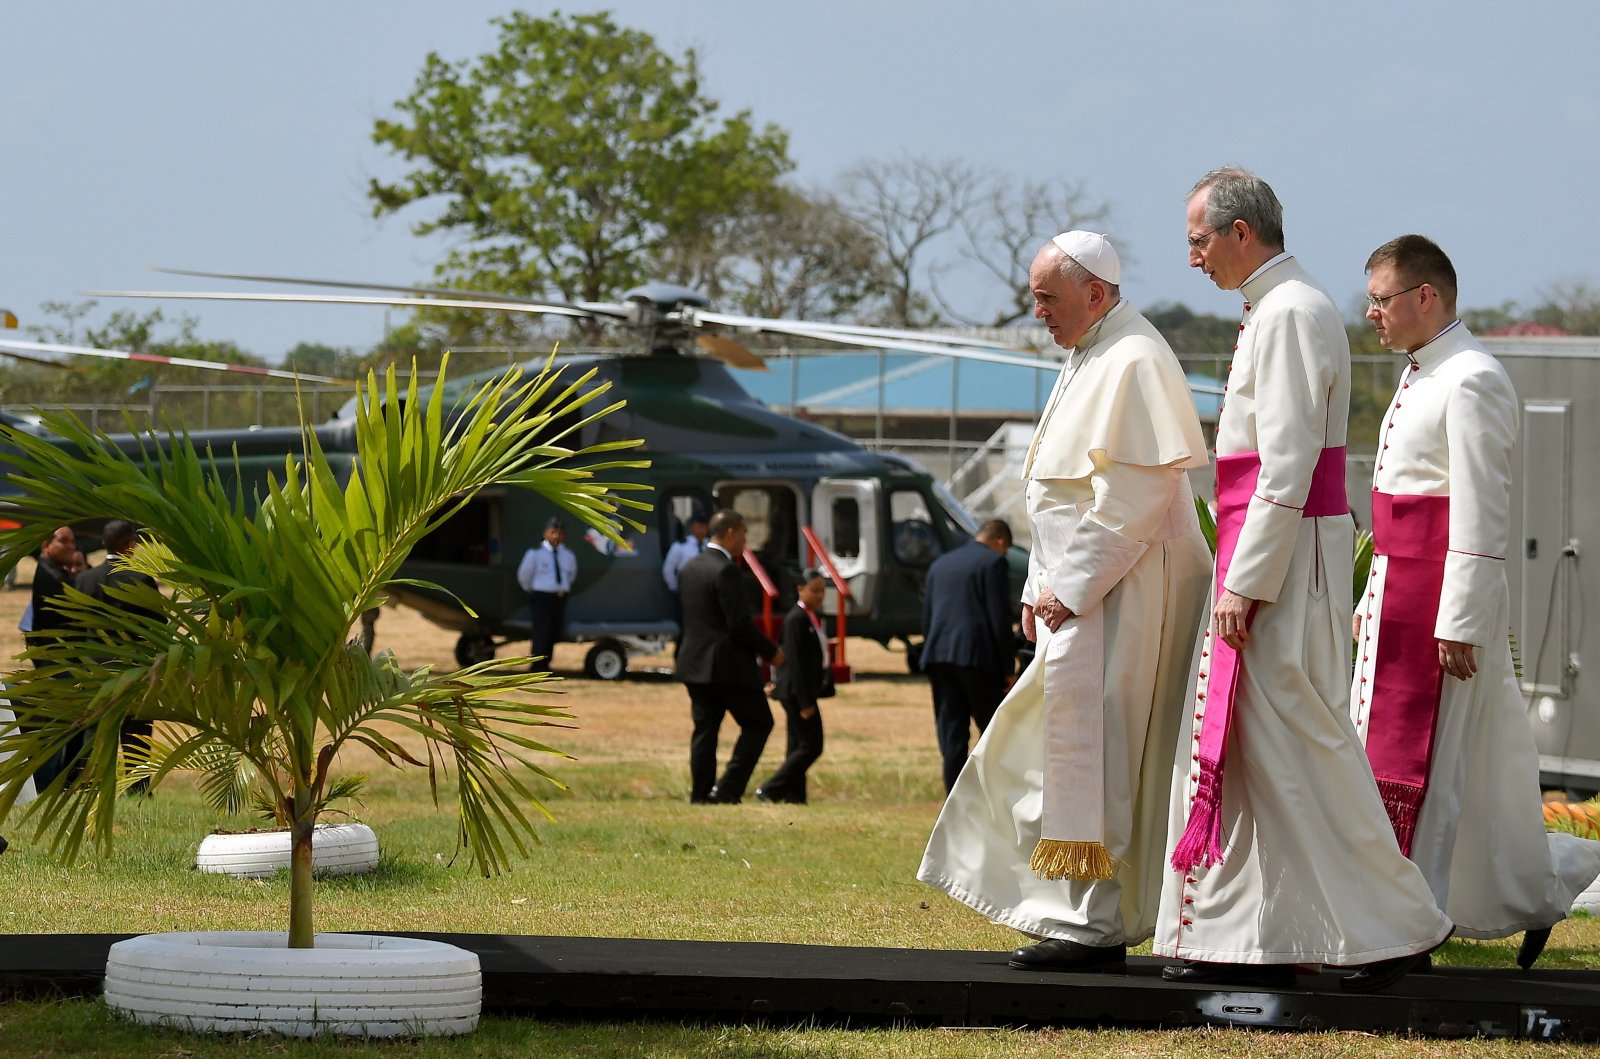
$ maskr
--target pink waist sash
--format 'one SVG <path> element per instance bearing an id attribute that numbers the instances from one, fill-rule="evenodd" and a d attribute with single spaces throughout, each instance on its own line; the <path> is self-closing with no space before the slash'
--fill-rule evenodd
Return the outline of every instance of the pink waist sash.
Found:
<path id="1" fill-rule="evenodd" d="M 1208 631 L 1204 642 L 1200 690 L 1202 720 L 1197 721 L 1199 776 L 1185 831 L 1174 848 L 1171 864 L 1179 871 L 1221 863 L 1224 849 L 1221 830 L 1224 753 L 1243 661 L 1239 652 Z M 1217 457 L 1217 542 L 1214 586 L 1216 598 L 1224 592 L 1226 576 L 1259 478 L 1261 462 L 1258 452 Z M 1302 518 L 1343 515 L 1350 511 L 1345 493 L 1345 446 L 1324 448 L 1314 468 Z M 1257 607 L 1252 607 L 1247 624 L 1254 619 Z M 1208 670 L 1204 657 L 1210 655 Z"/>
<path id="2" fill-rule="evenodd" d="M 1402 852 L 1409 855 L 1418 814 L 1426 791 L 1433 741 L 1445 674 L 1439 663 L 1435 632 L 1449 541 L 1449 500 L 1448 496 L 1394 495 L 1372 491 L 1374 553 L 1386 557 L 1376 648 L 1366 721 L 1366 748 L 1378 786 Z M 1363 624 L 1362 648 L 1365 655 L 1373 633 Z"/>

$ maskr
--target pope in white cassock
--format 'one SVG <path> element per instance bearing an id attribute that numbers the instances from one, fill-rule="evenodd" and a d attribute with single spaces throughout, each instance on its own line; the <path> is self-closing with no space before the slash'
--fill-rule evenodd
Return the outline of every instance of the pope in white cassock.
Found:
<path id="1" fill-rule="evenodd" d="M 1241 169 L 1208 173 L 1190 192 L 1187 220 L 1190 261 L 1224 290 L 1240 289 L 1246 304 L 1216 434 L 1218 542 L 1212 618 L 1198 651 L 1191 709 L 1184 712 L 1171 799 L 1170 859 L 1155 933 L 1155 953 L 1187 962 L 1164 970 L 1167 980 L 1272 988 L 1293 985 L 1295 964 L 1363 965 L 1343 986 L 1361 992 L 1385 988 L 1422 961 L 1452 931 L 1420 872 L 1399 850 L 1348 709 L 1354 530 L 1344 491 L 1344 453 L 1349 393 L 1349 351 L 1344 325 L 1332 301 L 1283 248 L 1281 204 L 1265 181 Z"/>
<path id="2" fill-rule="evenodd" d="M 998 922 L 1042 939 L 1011 954 L 1013 968 L 1100 971 L 1123 969 L 1127 946 L 1151 936 L 1162 875 L 1170 770 L 1188 670 L 1210 570 L 1210 556 L 1198 525 L 1186 471 L 1208 465 L 1203 436 L 1185 376 L 1165 340 L 1120 294 L 1118 256 L 1103 235 L 1074 231 L 1058 236 L 1038 253 L 1029 272 L 1036 312 L 1068 355 L 1036 432 L 1025 464 L 1026 499 L 1033 540 L 1024 604 L 1023 632 L 1038 643 L 1034 660 L 1005 698 L 950 793 L 917 876 Z"/>
<path id="3" fill-rule="evenodd" d="M 1509 597 L 1505 566 L 1510 531 L 1511 461 L 1519 408 L 1507 373 L 1456 317 L 1456 273 L 1444 251 L 1423 236 L 1406 235 L 1383 245 L 1369 258 L 1368 313 L 1385 347 L 1406 352 L 1408 363 L 1382 424 L 1373 482 L 1374 559 L 1366 591 L 1355 610 L 1360 641 L 1350 705 L 1402 850 L 1422 869 L 1437 901 L 1464 937 L 1494 938 L 1527 931 L 1517 962 L 1529 968 L 1543 948 L 1551 925 L 1566 917 L 1575 896 L 1600 874 L 1600 844 L 1566 834 L 1547 834 L 1542 821 L 1537 752 L 1515 675 L 1509 644 Z"/>

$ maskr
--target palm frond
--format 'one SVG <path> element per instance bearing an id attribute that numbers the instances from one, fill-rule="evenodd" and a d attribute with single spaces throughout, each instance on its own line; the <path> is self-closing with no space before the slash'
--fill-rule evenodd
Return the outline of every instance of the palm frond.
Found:
<path id="1" fill-rule="evenodd" d="M 366 747 L 391 764 L 422 764 L 437 792 L 440 775 L 453 772 L 461 839 L 482 871 L 500 871 L 534 839 L 533 815 L 546 815 L 534 784 L 554 781 L 534 760 L 557 752 L 532 734 L 569 716 L 525 697 L 545 678 L 493 661 L 442 677 L 425 668 L 406 673 L 387 652 L 370 658 L 345 642 L 351 623 L 383 597 L 413 547 L 486 487 L 529 488 L 612 539 L 644 525 L 629 515 L 650 505 L 625 494 L 641 487 L 612 476 L 647 464 L 615 456 L 633 442 L 571 447 L 574 429 L 614 410 L 591 374 L 567 381 L 550 364 L 529 379 L 515 369 L 448 399 L 443 379 L 424 394 L 413 372 L 403 387 L 392 367 L 381 380 L 370 374 L 358 394 L 354 454 L 325 452 L 319 434 L 307 426 L 281 469 L 247 492 L 239 453 L 200 452 L 182 430 L 139 435 L 119 446 L 67 413 L 43 416 L 51 440 L 0 425 L 0 441 L 11 447 L 20 528 L 0 533 L 0 564 L 31 554 L 55 526 L 118 516 L 141 525 L 144 538 L 128 565 L 161 581 L 171 595 L 132 589 L 104 603 L 70 591 L 60 604 L 78 630 L 74 636 L 31 646 L 14 691 L 22 724 L 0 740 L 14 755 L 0 764 L 0 820 L 12 809 L 19 780 L 81 731 L 92 734 L 74 768 L 24 810 L 62 855 L 72 855 L 86 838 L 109 850 L 117 789 L 138 777 L 158 782 L 175 770 L 199 770 L 208 802 L 232 812 L 261 790 L 301 828 L 334 798 L 350 796 L 353 783 L 330 774 L 337 752 L 348 743 Z M 157 736 L 123 753 L 116 735 L 130 717 L 158 723 Z M 138 604 L 156 615 L 135 615 L 119 603 Z"/>

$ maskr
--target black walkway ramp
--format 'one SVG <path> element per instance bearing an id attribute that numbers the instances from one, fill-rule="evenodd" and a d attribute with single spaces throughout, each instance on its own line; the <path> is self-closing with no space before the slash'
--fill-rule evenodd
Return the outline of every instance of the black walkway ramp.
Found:
<path id="1" fill-rule="evenodd" d="M 908 1024 L 962 1026 L 1095 1025 L 1146 1028 L 1209 1024 L 1293 1030 L 1355 1030 L 1445 1037 L 1486 1036 L 1600 1042 L 1600 971 L 1446 968 L 1409 976 L 1388 992 L 1371 997 L 1345 994 L 1335 973 L 1301 976 L 1293 990 L 1249 991 L 1167 983 L 1160 978 L 1161 959 L 1133 958 L 1127 975 L 1024 973 L 1007 967 L 1005 952 L 819 946 L 788 944 L 405 932 L 409 935 L 448 942 L 480 954 L 486 1013 L 568 1019 L 662 1018 L 713 1021 L 813 1022 L 823 1025 Z M 33 935 L 0 935 L 0 989 L 11 995 L 98 995 L 109 945 L 127 935 Z"/>

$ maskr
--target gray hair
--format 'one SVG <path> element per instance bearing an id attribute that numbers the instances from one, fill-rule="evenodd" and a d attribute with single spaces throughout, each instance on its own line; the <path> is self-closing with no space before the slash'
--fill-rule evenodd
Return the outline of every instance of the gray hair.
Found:
<path id="1" fill-rule="evenodd" d="M 1264 245 L 1282 250 L 1285 246 L 1281 204 L 1271 187 L 1257 175 L 1239 166 L 1228 166 L 1215 169 L 1205 174 L 1189 191 L 1186 202 L 1204 191 L 1209 191 L 1204 214 L 1205 223 L 1212 228 L 1223 229 L 1236 220 L 1244 220 Z"/>
<path id="2" fill-rule="evenodd" d="M 1075 259 L 1062 252 L 1059 275 L 1081 288 L 1091 281 L 1098 281 L 1106 287 L 1109 294 L 1115 298 L 1121 297 L 1119 285 L 1111 283 L 1095 275 Z"/>

